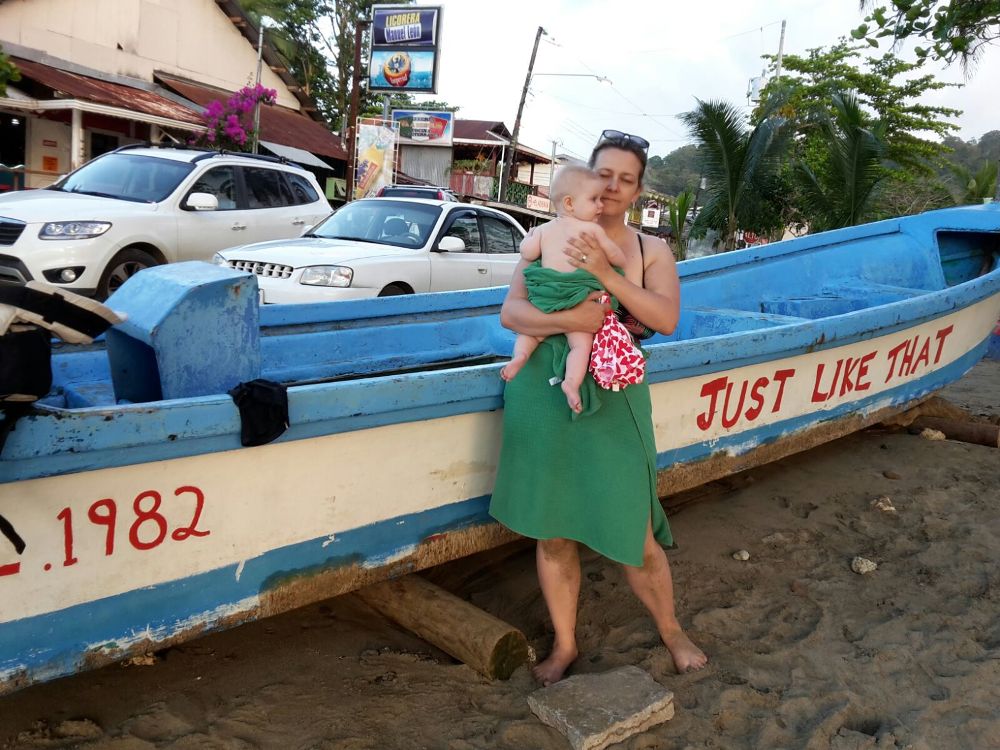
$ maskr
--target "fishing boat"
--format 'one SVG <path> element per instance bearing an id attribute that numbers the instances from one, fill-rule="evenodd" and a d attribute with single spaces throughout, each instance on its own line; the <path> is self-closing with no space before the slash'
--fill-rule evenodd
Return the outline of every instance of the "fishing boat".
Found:
<path id="1" fill-rule="evenodd" d="M 258 307 L 255 276 L 207 264 L 183 263 L 146 270 L 129 280 L 107 303 L 128 317 L 92 345 L 58 346 L 52 357 L 53 389 L 16 423 L 0 455 L 0 514 L 24 544 L 20 551 L 0 538 L 0 693 L 92 668 L 497 546 L 513 538 L 487 516 L 501 433 L 502 384 L 498 371 L 512 349 L 513 335 L 498 324 L 504 288 L 310 305 Z M 645 342 L 657 445 L 659 489 L 664 496 L 834 439 L 910 408 L 969 370 L 985 352 L 1000 314 L 1000 205 L 946 210 L 855 227 L 681 263 L 682 312 L 675 332 Z M 257 379 L 278 385 L 287 398 L 287 424 L 272 442 L 244 446 L 248 419 L 227 391 Z"/>

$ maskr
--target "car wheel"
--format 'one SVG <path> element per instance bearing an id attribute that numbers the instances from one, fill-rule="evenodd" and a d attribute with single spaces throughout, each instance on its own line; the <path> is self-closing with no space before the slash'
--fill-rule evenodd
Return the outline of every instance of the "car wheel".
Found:
<path id="1" fill-rule="evenodd" d="M 379 292 L 378 296 L 381 297 L 396 296 L 410 294 L 411 292 L 405 288 L 397 284 L 390 284 L 385 287 Z"/>
<path id="2" fill-rule="evenodd" d="M 115 255 L 104 271 L 98 284 L 97 293 L 98 298 L 102 300 L 106 299 L 131 277 L 143 269 L 158 265 L 157 260 L 149 254 L 136 248 L 126 248 Z"/>

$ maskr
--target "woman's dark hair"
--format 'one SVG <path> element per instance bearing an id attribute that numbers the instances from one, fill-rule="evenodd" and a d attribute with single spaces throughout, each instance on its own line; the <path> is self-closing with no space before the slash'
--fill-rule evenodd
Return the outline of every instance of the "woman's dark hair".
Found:
<path id="1" fill-rule="evenodd" d="M 635 155 L 640 160 L 639 184 L 642 184 L 647 162 L 647 148 L 642 147 L 627 135 L 623 137 L 619 138 L 603 137 L 594 148 L 591 155 L 588 163 L 591 168 L 594 168 L 598 156 L 601 151 L 611 148 L 626 151 Z"/>

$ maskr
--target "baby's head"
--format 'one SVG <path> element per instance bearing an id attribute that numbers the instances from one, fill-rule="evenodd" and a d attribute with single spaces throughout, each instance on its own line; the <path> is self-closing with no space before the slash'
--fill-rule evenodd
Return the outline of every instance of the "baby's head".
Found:
<path id="1" fill-rule="evenodd" d="M 566 165 L 559 168 L 551 185 L 550 198 L 558 217 L 570 216 L 585 221 L 595 220 L 600 214 L 603 207 L 601 198 L 606 186 L 606 180 L 588 167 L 577 165 Z"/>

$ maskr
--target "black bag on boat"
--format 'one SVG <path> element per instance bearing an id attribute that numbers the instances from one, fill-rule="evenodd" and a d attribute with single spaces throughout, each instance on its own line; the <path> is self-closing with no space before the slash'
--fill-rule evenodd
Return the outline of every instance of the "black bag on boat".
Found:
<path id="1" fill-rule="evenodd" d="M 239 410 L 241 419 L 241 444 L 248 447 L 266 444 L 280 436 L 289 427 L 287 388 L 282 384 L 264 379 L 256 379 L 238 385 L 228 392 Z"/>
<path id="2" fill-rule="evenodd" d="M 52 384 L 51 357 L 51 335 L 47 330 L 31 325 L 15 325 L 5 334 L 0 336 L 0 404 L 0 408 L 10 402 L 29 402 L 48 394 Z"/>

